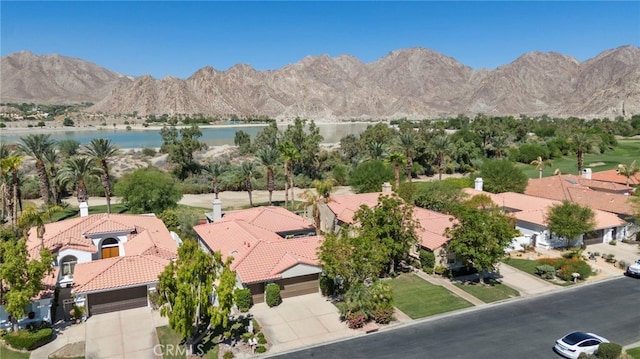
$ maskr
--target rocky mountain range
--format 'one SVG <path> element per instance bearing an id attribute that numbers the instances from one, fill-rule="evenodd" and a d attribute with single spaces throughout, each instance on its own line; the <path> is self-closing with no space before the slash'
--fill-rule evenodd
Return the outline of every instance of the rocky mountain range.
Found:
<path id="1" fill-rule="evenodd" d="M 223 72 L 206 66 L 186 79 L 170 77 L 156 79 L 146 75 L 136 78 L 119 74 L 83 60 L 56 55 L 37 55 L 27 52 L 15 53 L 2 58 L 0 64 L 1 102 L 71 103 L 88 101 L 96 103 L 88 111 L 116 114 L 137 113 L 141 115 L 155 114 L 264 115 L 279 119 L 289 119 L 297 116 L 315 120 L 388 119 L 405 117 L 415 119 L 483 113 L 490 115 L 535 115 L 594 117 L 629 116 L 640 113 L 640 47 L 625 46 L 602 52 L 597 56 L 582 63 L 571 57 L 556 53 L 531 52 L 493 70 L 482 69 L 476 70 L 440 53 L 422 47 L 394 51 L 374 62 L 364 63 L 351 56 L 309 56 L 296 63 L 275 70 L 259 71 L 248 65 L 237 65 Z"/>

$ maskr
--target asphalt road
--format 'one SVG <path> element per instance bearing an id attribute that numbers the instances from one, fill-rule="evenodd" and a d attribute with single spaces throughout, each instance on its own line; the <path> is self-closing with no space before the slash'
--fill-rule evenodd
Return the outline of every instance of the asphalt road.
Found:
<path id="1" fill-rule="evenodd" d="M 560 358 L 552 349 L 556 339 L 571 331 L 579 330 L 593 332 L 624 346 L 640 341 L 640 279 L 621 277 L 615 279 L 576 287 L 533 298 L 515 300 L 480 308 L 472 308 L 456 314 L 431 318 L 396 329 L 374 333 L 348 340 L 281 355 L 276 358 L 435 358 L 439 359 L 450 358 L 494 359 L 503 358 Z"/>

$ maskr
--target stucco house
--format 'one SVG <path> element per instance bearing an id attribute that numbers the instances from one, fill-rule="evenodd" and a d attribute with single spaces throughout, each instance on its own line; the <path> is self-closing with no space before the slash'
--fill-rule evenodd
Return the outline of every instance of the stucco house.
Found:
<path id="1" fill-rule="evenodd" d="M 616 214 L 592 208 L 595 215 L 596 227 L 594 231 L 585 234 L 569 243 L 563 238 L 559 238 L 549 232 L 546 223 L 549 209 L 553 206 L 563 202 L 518 193 L 510 192 L 495 194 L 483 191 L 477 187 L 473 189 L 468 188 L 464 191 L 471 196 L 480 194 L 489 196 L 493 202 L 516 219 L 516 229 L 522 233 L 521 237 L 514 238 L 512 243 L 513 249 L 520 249 L 524 244 L 546 249 L 570 246 L 578 246 L 584 244 L 608 243 L 614 240 L 626 239 L 628 223 L 621 219 Z"/>
<path id="2" fill-rule="evenodd" d="M 451 266 L 456 263 L 454 254 L 448 254 L 444 248 L 449 239 L 445 235 L 445 230 L 452 227 L 456 222 L 455 217 L 418 207 L 413 207 L 413 218 L 420 223 L 420 227 L 417 232 L 419 239 L 418 245 L 411 251 L 411 255 L 418 256 L 420 248 L 434 252 L 439 265 Z M 354 215 L 362 205 L 372 208 L 378 204 L 378 198 L 382 195 L 391 195 L 391 186 L 385 182 L 381 192 L 341 195 L 332 195 L 327 203 L 323 203 L 319 205 L 321 227 L 325 232 L 338 233 L 344 225 L 354 225 Z"/>
<path id="3" fill-rule="evenodd" d="M 316 230 L 311 222 L 281 207 L 269 206 L 223 213 L 214 207 L 214 214 L 210 215 L 211 223 L 203 224 L 193 227 L 198 236 L 198 242 L 203 250 L 210 253 L 219 251 L 224 259 L 233 258 L 231 268 L 236 272 L 238 288 L 250 288 L 254 304 L 264 301 L 265 284 L 274 283 L 280 285 L 282 298 L 319 292 L 319 275 L 323 269 L 317 255 L 317 251 L 324 238 L 316 235 Z"/>
<path id="4" fill-rule="evenodd" d="M 155 290 L 158 280 L 158 276 L 169 262 L 177 257 L 177 249 L 181 241 L 177 235 L 169 231 L 161 220 L 153 215 L 105 214 L 88 215 L 87 211 L 81 211 L 81 217 L 66 220 L 45 225 L 43 243 L 55 256 L 55 271 L 54 284 L 60 287 L 59 305 L 71 306 L 74 304 L 86 307 L 88 315 L 104 313 L 145 306 L 149 305 L 147 294 L 149 290 Z M 32 227 L 27 240 L 27 248 L 31 257 L 37 256 L 42 242 L 37 238 L 36 229 Z"/>

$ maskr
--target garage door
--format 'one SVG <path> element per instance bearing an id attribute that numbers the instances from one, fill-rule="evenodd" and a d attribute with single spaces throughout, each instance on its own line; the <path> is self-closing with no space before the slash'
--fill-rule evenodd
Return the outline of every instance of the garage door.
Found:
<path id="1" fill-rule="evenodd" d="M 281 290 L 281 297 L 284 298 L 292 297 L 306 294 L 319 293 L 319 274 L 312 274 L 303 276 L 285 279 L 281 280 L 277 282 L 280 286 Z"/>
<path id="2" fill-rule="evenodd" d="M 89 314 L 93 315 L 147 306 L 147 287 L 144 286 L 117 290 L 106 292 L 91 294 L 88 295 Z"/>

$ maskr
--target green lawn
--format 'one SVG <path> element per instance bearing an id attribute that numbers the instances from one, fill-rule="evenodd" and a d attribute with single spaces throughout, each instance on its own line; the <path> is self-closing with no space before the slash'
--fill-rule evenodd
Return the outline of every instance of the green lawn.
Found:
<path id="1" fill-rule="evenodd" d="M 626 353 L 635 359 L 640 359 L 640 347 L 635 347 L 637 348 L 634 348 L 626 350 Z"/>
<path id="2" fill-rule="evenodd" d="M 424 280 L 413 274 L 404 274 L 390 281 L 393 290 L 395 306 L 414 320 L 415 319 L 465 308 L 472 306 L 472 304 L 452 293 L 443 287 L 434 285 Z"/>
<path id="3" fill-rule="evenodd" d="M 609 151 L 603 154 L 585 154 L 584 159 L 584 167 L 591 167 L 593 172 L 607 170 L 616 168 L 619 163 L 629 164 L 634 160 L 640 160 L 638 153 L 640 153 L 640 140 L 628 140 L 618 140 L 618 145 L 613 151 Z M 562 174 L 577 174 L 577 160 L 576 156 L 565 156 L 565 157 L 554 159 L 552 166 L 543 168 L 543 176 L 552 176 L 556 168 L 560 170 Z M 529 178 L 538 178 L 539 173 L 534 166 L 525 164 L 518 164 Z"/>
<path id="4" fill-rule="evenodd" d="M 518 291 L 501 283 L 492 280 L 488 285 L 481 285 L 475 282 L 455 283 L 457 287 L 486 303 L 489 303 L 510 298 L 517 297 L 520 295 Z"/>
<path id="5" fill-rule="evenodd" d="M 0 343 L 0 358 L 3 359 L 29 359 L 31 353 L 27 352 L 23 352 L 15 351 L 5 346 L 4 344 Z"/>
<path id="6" fill-rule="evenodd" d="M 156 330 L 160 344 L 165 348 L 175 348 L 182 343 L 181 336 L 180 336 L 167 326 L 160 327 L 157 327 Z M 203 339 L 201 349 L 206 352 L 202 358 L 211 359 L 218 359 L 218 348 L 208 336 Z M 163 359 L 185 358 L 185 352 L 173 349 L 173 351 L 167 350 L 163 353 Z M 181 349 L 185 347 L 181 347 Z"/>

